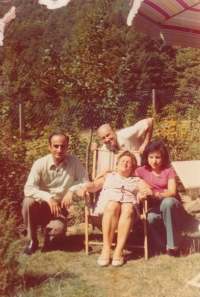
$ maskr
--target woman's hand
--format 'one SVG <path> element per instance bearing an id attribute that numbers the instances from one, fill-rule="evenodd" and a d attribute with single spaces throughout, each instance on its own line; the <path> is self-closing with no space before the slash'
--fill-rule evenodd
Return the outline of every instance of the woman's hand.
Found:
<path id="1" fill-rule="evenodd" d="M 82 199 L 83 199 L 87 196 L 89 196 L 89 192 L 88 192 L 87 188 L 84 187 L 77 192 L 77 196 Z"/>
<path id="2" fill-rule="evenodd" d="M 140 189 L 140 193 L 143 195 L 150 196 L 154 195 L 154 193 L 152 189 L 147 187 L 143 187 L 145 188 Z"/>
<path id="3" fill-rule="evenodd" d="M 147 196 L 146 195 L 141 193 L 142 192 L 138 192 L 137 197 L 137 202 L 139 203 L 147 198 Z"/>
<path id="4" fill-rule="evenodd" d="M 137 195 L 137 201 L 139 204 L 141 200 L 142 201 L 148 198 L 148 196 L 150 196 L 154 195 L 154 193 L 152 189 L 148 188 L 145 187 L 145 188 L 140 189 L 140 190 Z"/>

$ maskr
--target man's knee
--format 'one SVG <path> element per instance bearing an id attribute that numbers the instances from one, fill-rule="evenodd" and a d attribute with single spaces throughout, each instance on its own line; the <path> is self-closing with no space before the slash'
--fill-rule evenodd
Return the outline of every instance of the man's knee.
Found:
<path id="1" fill-rule="evenodd" d="M 158 214 L 151 212 L 149 213 L 147 213 L 147 220 L 150 225 L 154 223 L 155 223 L 156 220 L 161 218 L 160 217 L 159 215 L 158 217 Z"/>
<path id="2" fill-rule="evenodd" d="M 27 222 L 27 220 L 32 219 L 36 220 L 37 216 L 38 218 L 39 210 L 39 202 L 35 201 L 35 199 L 31 197 L 25 197 L 22 204 L 22 211 L 21 211 L 23 219 Z"/>
<path id="3" fill-rule="evenodd" d="M 22 204 L 22 209 L 32 208 L 34 207 L 38 207 L 38 203 L 34 198 L 30 197 L 25 197 Z"/>
<path id="4" fill-rule="evenodd" d="M 64 215 L 60 214 L 59 216 L 51 220 L 47 226 L 46 227 L 47 234 L 50 236 L 50 240 L 52 240 L 54 238 L 59 238 L 65 236 L 66 234 L 67 227 L 66 218 Z"/>

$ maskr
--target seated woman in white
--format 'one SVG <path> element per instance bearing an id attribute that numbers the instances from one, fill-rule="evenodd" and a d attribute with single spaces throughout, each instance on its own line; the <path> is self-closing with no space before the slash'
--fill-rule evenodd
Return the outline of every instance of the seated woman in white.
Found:
<path id="1" fill-rule="evenodd" d="M 127 238 L 131 229 L 134 217 L 139 215 L 137 196 L 138 192 L 148 186 L 141 178 L 133 176 L 133 174 L 137 166 L 137 162 L 135 156 L 128 151 L 125 151 L 117 157 L 116 172 L 107 173 L 105 176 L 87 184 L 77 193 L 79 197 L 83 198 L 90 193 L 93 193 L 101 190 L 98 202 L 96 207 L 93 213 L 103 214 L 102 226 L 103 234 L 103 249 L 97 263 L 102 266 L 108 266 L 110 262 L 111 246 L 116 228 L 118 231 L 116 248 L 114 252 L 112 263 L 113 266 L 121 266 L 124 264 L 123 251 Z"/>

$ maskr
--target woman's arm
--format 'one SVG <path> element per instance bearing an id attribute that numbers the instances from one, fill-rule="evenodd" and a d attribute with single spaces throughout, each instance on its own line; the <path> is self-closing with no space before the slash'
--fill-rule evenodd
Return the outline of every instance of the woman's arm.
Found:
<path id="1" fill-rule="evenodd" d="M 176 198 L 176 180 L 174 179 L 169 179 L 168 182 L 168 189 L 165 191 L 161 193 L 156 192 L 155 191 L 154 196 L 157 198 L 161 200 L 168 197 L 172 197 Z"/>
<path id="2" fill-rule="evenodd" d="M 148 184 L 142 179 L 140 179 L 138 185 L 138 187 L 139 191 L 137 195 L 137 199 L 138 203 L 143 200 L 148 198 L 148 196 L 152 196 L 154 193 L 151 186 Z"/>
<path id="3" fill-rule="evenodd" d="M 92 182 L 90 182 L 83 186 L 77 193 L 78 197 L 83 199 L 84 198 L 86 197 L 84 196 L 89 196 L 89 193 L 94 193 L 98 191 L 103 188 L 102 187 L 104 182 L 104 178 L 99 178 L 99 179 Z"/>
<path id="4" fill-rule="evenodd" d="M 116 171 L 115 169 L 109 169 L 107 170 L 106 170 L 102 172 L 101 172 L 96 176 L 94 180 L 96 181 L 97 180 L 101 178 L 104 178 L 107 173 L 117 172 Z"/>
<path id="5" fill-rule="evenodd" d="M 139 190 L 142 191 L 144 189 L 151 189 L 153 188 L 142 179 L 140 179 L 138 185 Z"/>

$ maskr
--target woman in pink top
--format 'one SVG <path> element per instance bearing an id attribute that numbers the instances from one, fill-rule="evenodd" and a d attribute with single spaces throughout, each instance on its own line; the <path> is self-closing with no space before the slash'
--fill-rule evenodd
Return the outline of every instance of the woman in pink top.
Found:
<path id="1" fill-rule="evenodd" d="M 149 201 L 149 207 L 147 215 L 148 229 L 149 233 L 148 240 L 153 251 L 150 248 L 150 253 L 156 254 L 165 253 L 170 256 L 177 256 L 179 252 L 179 247 L 181 239 L 181 226 L 186 216 L 186 212 L 181 203 L 176 198 L 176 186 L 175 173 L 173 169 L 169 167 L 169 157 L 167 149 L 161 141 L 157 141 L 150 142 L 146 147 L 143 154 L 143 162 L 144 166 L 136 169 L 136 173 L 153 188 L 151 189 L 145 190 L 146 197 Z M 144 200 L 144 194 L 140 199 L 140 200 Z"/>
<path id="2" fill-rule="evenodd" d="M 135 156 L 128 151 L 125 151 L 118 156 L 116 167 L 116 172 L 107 173 L 105 176 L 87 184 L 77 193 L 79 197 L 83 198 L 91 192 L 92 193 L 102 190 L 100 194 L 97 206 L 94 211 L 96 213 L 103 214 L 102 226 L 103 234 L 103 249 L 97 263 L 102 266 L 108 266 L 110 262 L 111 245 L 113 241 L 115 231 L 118 230 L 117 237 L 117 244 L 114 253 L 112 263 L 113 266 L 121 266 L 124 264 L 123 253 L 123 249 L 132 226 L 134 216 L 138 215 L 137 195 L 140 190 L 148 186 L 141 178 L 132 176 L 137 166 L 137 162 Z M 146 196 L 144 194 L 140 194 L 141 199 Z"/>

